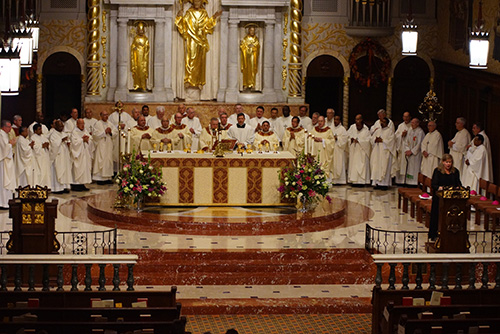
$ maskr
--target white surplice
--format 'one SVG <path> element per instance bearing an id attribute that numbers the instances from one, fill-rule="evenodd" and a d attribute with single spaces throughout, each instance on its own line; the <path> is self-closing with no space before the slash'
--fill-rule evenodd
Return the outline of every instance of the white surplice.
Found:
<path id="1" fill-rule="evenodd" d="M 50 141 L 50 154 L 52 166 L 52 191 L 61 191 L 65 189 L 69 189 L 71 184 L 73 183 L 73 177 L 72 173 L 73 165 L 69 147 L 67 143 L 68 143 L 71 136 L 63 131 L 53 131 L 49 139 Z M 66 140 L 62 140 L 67 137 L 69 138 Z"/>
<path id="2" fill-rule="evenodd" d="M 13 153 L 12 146 L 9 142 L 9 138 L 8 134 L 4 130 L 0 129 L 0 195 L 0 207 L 4 208 L 8 208 L 8 202 L 12 197 L 13 193 L 16 188 L 16 181 L 15 168 L 13 158 Z"/>
<path id="3" fill-rule="evenodd" d="M 395 133 L 396 140 L 397 160 L 397 168 L 398 170 L 396 176 L 396 183 L 401 184 L 405 183 L 405 174 L 406 170 L 407 162 L 403 148 L 404 144 L 403 143 L 407 136 L 403 137 L 404 131 L 408 132 L 411 128 L 410 122 L 407 123 L 403 122 L 398 127 Z"/>
<path id="4" fill-rule="evenodd" d="M 255 129 L 247 124 L 244 124 L 244 128 L 240 128 L 236 125 L 231 126 L 228 131 L 228 136 L 233 139 L 236 139 L 238 143 L 242 143 L 246 146 L 252 145 L 254 143 L 255 133 Z"/>
<path id="5" fill-rule="evenodd" d="M 418 127 L 414 129 L 412 128 L 408 131 L 407 136 L 403 139 L 402 153 L 403 155 L 407 151 L 411 151 L 411 155 L 406 158 L 406 154 L 404 160 L 408 162 L 404 172 L 399 171 L 399 175 L 406 173 L 406 177 L 402 182 L 406 181 L 406 184 L 411 185 L 418 185 L 418 176 L 420 169 L 422 158 L 422 154 L 421 147 L 425 134 L 421 127 Z"/>
<path id="6" fill-rule="evenodd" d="M 34 185 L 35 175 L 35 159 L 33 150 L 30 145 L 31 141 L 21 135 L 17 137 L 17 141 L 15 149 L 14 161 L 16 170 L 17 186 L 24 187 L 28 185 Z"/>
<path id="7" fill-rule="evenodd" d="M 203 128 L 202 127 L 199 118 L 195 116 L 191 119 L 188 117 L 183 118 L 181 124 L 185 124 L 191 134 L 191 146 L 192 144 L 191 150 L 193 151 L 197 151 L 199 146 L 199 139 Z M 189 130 L 193 129 L 194 133 Z"/>
<path id="8" fill-rule="evenodd" d="M 465 187 L 470 187 L 470 190 L 474 190 L 479 194 L 479 180 L 482 178 L 488 181 L 489 174 L 489 170 L 487 150 L 483 144 L 478 146 L 474 146 L 469 149 L 465 157 L 465 160 L 469 160 L 469 165 L 464 164 L 464 171 L 462 177 L 462 185 Z"/>
<path id="9" fill-rule="evenodd" d="M 35 177 L 33 186 L 38 185 L 43 186 L 41 187 L 47 186 L 49 189 L 52 185 L 51 163 L 49 150 L 50 146 L 49 140 L 43 135 L 39 135 L 35 133 L 31 138 L 32 141 L 34 141 L 33 151 L 35 159 Z M 41 146 L 45 143 L 49 143 L 49 148 L 44 148 Z"/>
<path id="10" fill-rule="evenodd" d="M 464 128 L 456 133 L 455 137 L 450 141 L 454 142 L 453 146 L 451 147 L 449 152 L 452 156 L 454 161 L 454 167 L 457 168 L 460 173 L 461 179 L 463 181 L 464 162 L 464 158 L 467 152 L 467 145 L 470 143 L 471 139 L 470 133 Z"/>

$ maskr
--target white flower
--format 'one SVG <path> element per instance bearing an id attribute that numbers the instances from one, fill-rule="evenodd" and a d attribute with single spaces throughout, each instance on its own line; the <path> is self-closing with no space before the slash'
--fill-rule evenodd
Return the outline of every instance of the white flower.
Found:
<path id="1" fill-rule="evenodd" d="M 141 168 L 139 171 L 140 174 L 143 174 L 143 170 Z"/>
<path id="2" fill-rule="evenodd" d="M 295 186 L 296 184 L 296 182 L 293 182 L 292 185 Z"/>
<path id="3" fill-rule="evenodd" d="M 320 181 L 318 181 L 315 183 L 319 185 L 320 183 Z"/>
<path id="4" fill-rule="evenodd" d="M 304 190 L 308 189 L 307 188 L 307 186 L 305 185 L 301 188 Z"/>
<path id="5" fill-rule="evenodd" d="M 289 198 L 289 195 L 287 194 L 286 193 L 285 198 Z"/>
<path id="6" fill-rule="evenodd" d="M 148 193 L 148 196 L 151 197 L 153 195 L 150 193 Z"/>
<path id="7" fill-rule="evenodd" d="M 127 172 L 125 171 L 128 171 L 128 169 L 129 168 L 125 167 L 124 166 L 123 171 Z"/>
<path id="8" fill-rule="evenodd" d="M 116 178 L 118 179 L 115 179 L 115 181 L 118 185 L 120 183 L 120 179 Z"/>
<path id="9" fill-rule="evenodd" d="M 284 177 L 286 178 L 283 180 L 288 181 L 288 177 Z"/>
<path id="10" fill-rule="evenodd" d="M 285 185 L 288 186 L 289 184 L 289 182 L 285 182 Z"/>
<path id="11" fill-rule="evenodd" d="M 153 166 L 150 165 L 149 168 L 151 170 L 153 170 Z"/>
<path id="12" fill-rule="evenodd" d="M 308 172 L 312 172 L 312 169 L 309 169 Z"/>
<path id="13" fill-rule="evenodd" d="M 131 190 L 133 188 L 133 184 L 130 184 L 129 187 Z"/>

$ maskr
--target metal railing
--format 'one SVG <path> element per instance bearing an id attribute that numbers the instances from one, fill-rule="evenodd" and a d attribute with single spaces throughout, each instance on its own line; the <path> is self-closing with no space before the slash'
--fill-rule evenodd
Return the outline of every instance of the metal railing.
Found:
<path id="1" fill-rule="evenodd" d="M 366 223 L 365 238 L 365 249 L 372 254 L 414 254 L 421 253 L 427 240 L 428 231 L 392 231 L 374 228 Z M 469 251 L 474 254 L 481 253 L 500 253 L 500 231 L 468 231 L 470 248 Z"/>

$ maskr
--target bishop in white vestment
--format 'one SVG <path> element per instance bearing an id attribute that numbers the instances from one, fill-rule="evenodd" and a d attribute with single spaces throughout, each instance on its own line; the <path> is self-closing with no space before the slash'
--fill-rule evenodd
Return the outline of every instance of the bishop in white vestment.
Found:
<path id="1" fill-rule="evenodd" d="M 152 150 L 152 145 L 150 140 L 152 135 L 152 129 L 146 126 L 146 121 L 144 116 L 140 115 L 137 122 L 137 126 L 131 128 L 130 133 L 130 152 L 134 151 L 137 153 L 144 151 Z"/>
<path id="2" fill-rule="evenodd" d="M 254 148 L 258 149 L 261 144 L 262 146 L 262 151 L 269 152 L 275 151 L 279 146 L 279 139 L 275 132 L 270 131 L 270 125 L 269 121 L 264 121 L 262 124 L 262 130 L 255 132 Z"/>
<path id="3" fill-rule="evenodd" d="M 291 121 L 292 126 L 287 128 L 284 133 L 283 140 L 282 139 L 283 150 L 292 153 L 296 157 L 300 152 L 304 150 L 305 140 L 305 136 L 306 132 L 300 125 L 300 120 L 298 116 L 294 116 Z"/>
<path id="4" fill-rule="evenodd" d="M 325 126 L 325 118 L 322 116 L 318 116 L 318 125 L 309 132 L 314 137 L 313 141 L 312 150 L 311 154 L 319 159 L 319 163 L 329 178 L 330 176 L 330 167 L 332 160 L 333 147 L 333 143 L 334 139 L 333 134 L 330 128 Z"/>
<path id="5" fill-rule="evenodd" d="M 172 144 L 173 150 L 182 150 L 186 149 L 191 146 L 192 142 L 192 134 L 186 124 L 182 124 L 183 117 L 180 113 L 176 113 L 174 116 L 175 123 L 170 126 L 172 133 Z"/>

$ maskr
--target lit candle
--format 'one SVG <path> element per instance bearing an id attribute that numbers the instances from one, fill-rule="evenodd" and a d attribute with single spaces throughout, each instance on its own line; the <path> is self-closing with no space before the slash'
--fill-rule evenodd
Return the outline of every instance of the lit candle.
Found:
<path id="1" fill-rule="evenodd" d="M 308 134 L 306 129 L 305 131 L 305 143 L 304 152 L 306 156 L 308 153 Z"/>
<path id="2" fill-rule="evenodd" d="M 131 130 L 129 127 L 128 131 L 127 142 L 127 149 L 126 153 L 128 154 L 130 153 L 131 137 Z"/>

